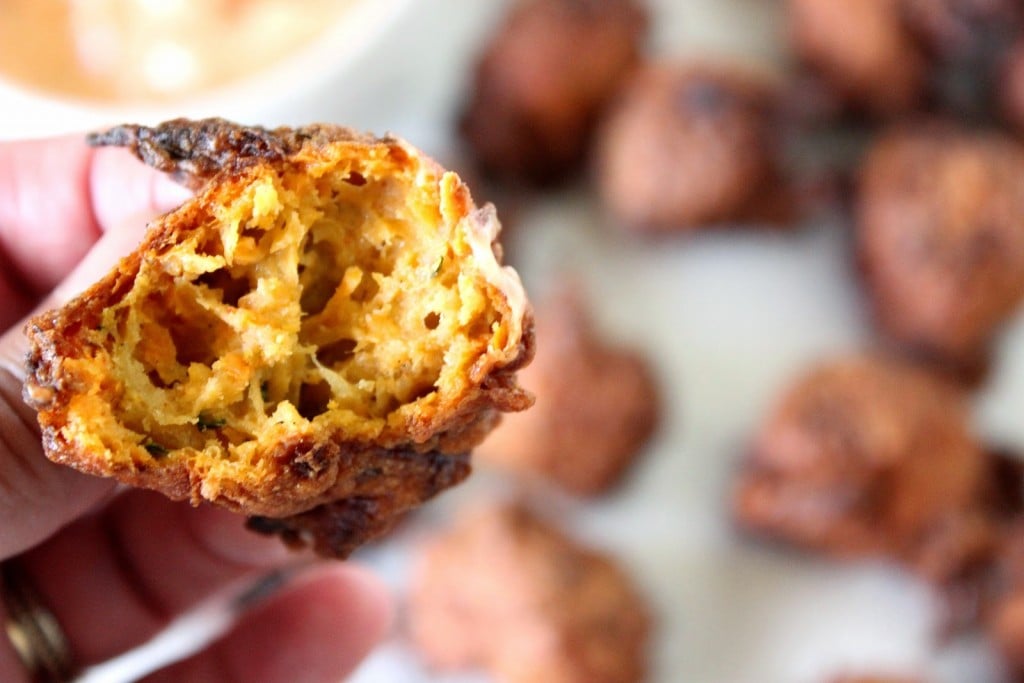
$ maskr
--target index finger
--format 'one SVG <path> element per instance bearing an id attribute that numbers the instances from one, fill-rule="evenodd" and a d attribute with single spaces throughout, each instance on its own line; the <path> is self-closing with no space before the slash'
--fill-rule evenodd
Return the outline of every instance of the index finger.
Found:
<path id="1" fill-rule="evenodd" d="M 8 280 L 14 279 L 36 297 L 50 291 L 67 275 L 108 227 L 130 215 L 169 209 L 186 199 L 188 192 L 160 173 L 145 166 L 125 150 L 110 148 L 95 150 L 87 146 L 82 135 L 48 139 L 0 143 L 0 256 L 8 271 Z"/>

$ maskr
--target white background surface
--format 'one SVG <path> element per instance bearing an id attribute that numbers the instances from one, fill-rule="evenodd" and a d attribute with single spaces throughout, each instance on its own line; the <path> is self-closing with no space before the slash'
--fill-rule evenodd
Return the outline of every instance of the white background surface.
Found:
<path id="1" fill-rule="evenodd" d="M 559 498 L 554 504 L 575 534 L 616 554 L 632 571 L 657 612 L 659 626 L 652 650 L 652 680 L 661 683 L 814 683 L 841 671 L 920 673 L 939 683 L 980 683 L 1000 681 L 983 643 L 970 637 L 939 645 L 936 639 L 937 606 L 925 588 L 892 568 L 874 564 L 838 566 L 739 539 L 727 524 L 723 496 L 748 436 L 774 396 L 796 373 L 815 359 L 864 346 L 871 339 L 849 259 L 848 227 L 839 216 L 818 218 L 789 235 L 742 232 L 643 242 L 621 234 L 604 218 L 585 185 L 526 206 L 508 233 L 509 250 L 529 289 L 540 292 L 555 273 L 571 272 L 586 285 L 602 327 L 611 337 L 645 348 L 660 372 L 665 404 L 664 425 L 625 486 L 600 502 L 581 504 Z M 443 160 L 452 159 L 451 124 L 474 52 L 503 5 L 496 0 L 398 0 L 405 11 L 364 32 L 365 42 L 336 67 L 321 64 L 317 76 L 283 95 L 273 88 L 216 110 L 192 110 L 269 124 L 331 120 L 379 132 L 391 129 Z M 652 0 L 654 54 L 738 56 L 765 69 L 780 64 L 776 4 L 765 0 Z M 992 382 L 977 397 L 977 425 L 983 434 L 1024 447 L 1024 323 L 1021 319 L 1002 340 Z M 27 100 L 0 91 L 0 136 L 12 137 L 119 121 L 121 112 L 40 114 Z M 487 680 L 473 675 L 431 677 L 398 637 L 378 650 L 352 679 L 358 683 L 439 681 L 465 683 Z M 412 526 L 389 543 L 360 554 L 402 593 L 418 530 Z M 434 523 L 494 489 L 496 477 L 481 468 L 468 484 L 443 496 L 425 515 Z M 180 111 L 150 112 L 157 119 Z"/>

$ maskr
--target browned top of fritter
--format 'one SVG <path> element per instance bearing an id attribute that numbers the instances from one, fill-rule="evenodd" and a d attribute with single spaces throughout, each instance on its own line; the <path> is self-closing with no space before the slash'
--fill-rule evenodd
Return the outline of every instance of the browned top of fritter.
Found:
<path id="1" fill-rule="evenodd" d="M 861 170 L 858 206 L 859 250 L 875 313 L 884 331 L 898 342 L 928 356 L 955 364 L 970 364 L 985 351 L 991 337 L 1024 296 L 1024 146 L 998 132 L 974 132 L 938 125 L 891 130 L 873 143 Z"/>
<path id="2" fill-rule="evenodd" d="M 783 176 L 779 151 L 781 141 L 775 88 L 766 77 L 737 67 L 698 63 L 657 62 L 634 71 L 599 128 L 597 143 L 597 173 L 602 199 L 614 217 L 629 228 L 657 232 L 683 231 L 710 225 L 750 221 L 785 222 L 792 213 L 792 193 Z"/>
<path id="3" fill-rule="evenodd" d="M 518 0 L 485 46 L 477 64 L 470 95 L 461 123 L 461 131 L 481 168 L 490 175 L 505 179 L 546 183 L 557 182 L 576 169 L 583 159 L 594 120 L 623 77 L 637 62 L 648 22 L 643 4 L 634 0 Z"/>
<path id="4" fill-rule="evenodd" d="M 266 520 L 255 525 L 326 553 L 344 555 L 368 536 L 382 531 L 403 511 L 467 475 L 466 454 L 494 424 L 500 411 L 525 409 L 532 399 L 516 385 L 515 372 L 533 357 L 532 315 L 516 273 L 500 264 L 499 226 L 491 206 L 477 209 L 461 180 L 400 139 L 369 137 L 335 125 L 269 130 L 217 120 L 174 120 L 153 128 L 125 125 L 91 137 L 91 143 L 126 145 L 146 162 L 198 188 L 195 198 L 153 222 L 142 244 L 103 279 L 65 307 L 34 318 L 26 329 L 32 345 L 25 399 L 38 410 L 47 457 L 78 469 L 195 501 L 207 500 Z"/>
<path id="5" fill-rule="evenodd" d="M 917 111 L 938 109 L 975 117 L 987 111 L 998 91 L 996 71 L 1003 56 L 1021 28 L 1022 8 L 1018 0 L 787 0 L 791 48 L 806 68 L 820 79 L 828 91 L 837 96 L 850 112 L 891 119 Z"/>
<path id="6" fill-rule="evenodd" d="M 452 531 L 434 540 L 423 552 L 415 572 L 410 600 L 410 633 L 423 655 L 435 667 L 446 669 L 484 667 L 503 683 L 629 683 L 645 679 L 646 647 L 652 623 L 648 608 L 627 574 L 606 555 L 582 546 L 523 506 L 513 505 L 467 511 Z"/>
<path id="7" fill-rule="evenodd" d="M 910 111 L 918 107 L 923 97 L 927 73 L 927 61 L 920 48 L 904 24 L 902 0 L 788 0 L 787 5 L 791 45 L 798 58 L 811 70 L 836 90 L 842 99 L 856 109 L 872 114 L 890 115 Z"/>

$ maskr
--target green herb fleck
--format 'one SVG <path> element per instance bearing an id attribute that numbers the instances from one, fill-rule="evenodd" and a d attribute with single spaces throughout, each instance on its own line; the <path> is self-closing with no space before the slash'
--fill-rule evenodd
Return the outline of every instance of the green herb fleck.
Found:
<path id="1" fill-rule="evenodd" d="M 197 419 L 197 427 L 200 432 L 206 431 L 212 429 L 218 429 L 226 425 L 226 419 L 222 418 L 214 418 L 204 413 L 200 413 Z"/>
<path id="2" fill-rule="evenodd" d="M 157 458 L 165 456 L 169 453 L 168 449 L 158 443 L 152 442 L 148 442 L 143 446 L 150 455 Z"/>
<path id="3" fill-rule="evenodd" d="M 440 255 L 433 266 L 431 276 L 436 278 L 440 273 L 444 263 L 444 255 Z"/>

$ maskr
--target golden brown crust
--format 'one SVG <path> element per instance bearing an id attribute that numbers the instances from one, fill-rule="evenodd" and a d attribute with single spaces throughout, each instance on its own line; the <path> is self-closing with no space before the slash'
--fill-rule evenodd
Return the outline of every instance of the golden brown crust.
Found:
<path id="1" fill-rule="evenodd" d="M 200 187 L 194 199 L 154 222 L 140 247 L 85 293 L 62 308 L 33 318 L 26 328 L 31 348 L 24 397 L 38 412 L 46 456 L 58 463 L 197 503 L 205 499 L 246 514 L 275 519 L 256 523 L 293 541 L 311 542 L 320 553 L 344 556 L 369 535 L 387 528 L 401 512 L 469 474 L 465 455 L 493 427 L 500 412 L 527 408 L 533 399 L 516 384 L 515 374 L 533 355 L 532 315 L 515 272 L 499 264 L 498 224 L 492 207 L 477 209 L 461 181 L 398 138 L 375 139 L 332 125 L 270 131 L 238 126 L 222 120 L 175 120 L 154 128 L 122 126 L 90 138 L 94 144 L 125 144 L 146 162 Z M 371 286 L 394 289 L 386 307 L 376 294 L 352 292 L 339 304 L 344 287 L 333 272 L 358 267 L 372 272 Z M 329 336 L 348 322 L 334 307 L 380 321 L 358 330 L 373 343 Z M 367 255 L 355 252 L 351 241 L 376 230 L 374 239 L 401 242 L 384 265 L 377 263 L 389 246 L 375 241 Z M 352 207 L 363 222 L 350 229 L 341 217 L 322 227 L 334 204 Z M 429 297 L 456 301 L 461 308 L 440 306 L 425 318 L 416 306 Z M 272 270 L 273 259 L 292 251 L 301 262 L 282 274 Z M 275 223 L 255 225 L 263 212 L 282 207 L 293 212 Z M 351 381 L 341 375 L 353 362 L 378 363 Z M 432 265 L 411 251 L 428 247 L 442 250 Z M 322 241 L 333 249 L 330 261 L 316 261 Z M 312 332 L 306 329 L 328 311 L 333 317 Z M 243 247 L 257 255 L 239 271 Z M 359 397 L 341 407 L 341 389 Z M 304 272 L 319 268 L 324 273 L 303 283 Z M 401 388 L 381 397 L 385 380 Z M 311 299 L 321 285 L 330 287 L 316 304 Z M 326 519 L 344 520 L 347 529 L 331 528 Z M 239 204 L 248 210 L 240 220 L 230 212 Z M 331 206 L 305 206 L 310 196 Z M 230 290 L 241 283 L 244 291 L 232 298 Z M 423 319 L 414 330 L 404 318 Z M 373 368 L 395 377 L 373 376 Z"/>

